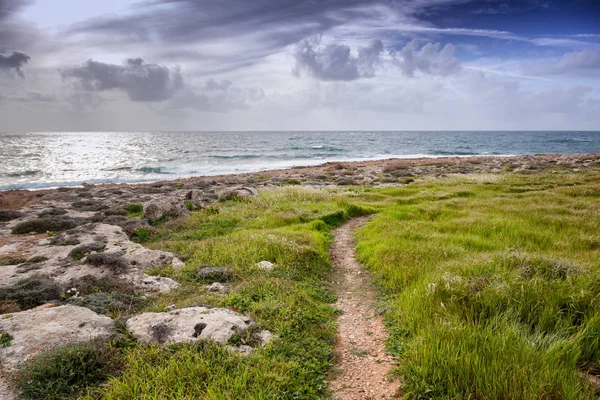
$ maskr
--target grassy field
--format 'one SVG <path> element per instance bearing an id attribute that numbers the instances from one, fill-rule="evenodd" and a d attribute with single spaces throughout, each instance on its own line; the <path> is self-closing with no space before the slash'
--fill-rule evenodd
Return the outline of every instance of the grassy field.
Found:
<path id="1" fill-rule="evenodd" d="M 390 331 L 389 346 L 399 360 L 397 371 L 404 383 L 403 392 L 408 398 L 457 399 L 590 399 L 597 398 L 577 371 L 600 372 L 600 311 L 598 307 L 600 286 L 600 175 L 505 175 L 451 178 L 398 189 L 388 189 L 383 192 L 394 197 L 394 202 L 359 232 L 358 257 L 376 276 L 385 294 L 388 307 L 386 318 Z"/>
<path id="2" fill-rule="evenodd" d="M 226 201 L 217 207 L 193 212 L 191 218 L 165 222 L 145 243 L 148 247 L 173 251 L 184 258 L 187 266 L 178 272 L 166 267 L 152 273 L 175 278 L 183 284 L 178 290 L 154 298 L 143 305 L 145 311 L 159 311 L 172 304 L 179 306 L 208 305 L 231 308 L 256 319 L 256 330 L 270 329 L 278 339 L 246 357 L 212 344 L 157 346 L 142 346 L 123 333 L 109 343 L 88 345 L 48 353 L 24 369 L 19 382 L 29 398 L 176 399 L 322 399 L 330 397 L 325 380 L 332 367 L 336 312 L 329 285 L 331 279 L 328 255 L 332 229 L 353 216 L 377 213 L 358 233 L 358 258 L 372 272 L 381 289 L 381 300 L 390 334 L 389 349 L 398 358 L 398 370 L 407 399 L 591 399 L 596 397 L 579 372 L 600 373 L 600 311 L 597 307 L 600 283 L 600 176 L 589 174 L 531 175 L 509 174 L 451 177 L 395 188 L 348 188 L 337 190 L 315 189 L 293 186 L 264 190 L 258 198 Z M 196 274 L 203 264 L 232 266 L 234 271 L 228 295 L 209 294 Z M 259 270 L 255 264 L 266 259 L 278 266 L 270 271 Z M 234 343 L 251 337 L 234 337 Z M 89 383 L 73 387 L 73 381 Z M 67 394 L 64 387 L 76 388 Z"/>

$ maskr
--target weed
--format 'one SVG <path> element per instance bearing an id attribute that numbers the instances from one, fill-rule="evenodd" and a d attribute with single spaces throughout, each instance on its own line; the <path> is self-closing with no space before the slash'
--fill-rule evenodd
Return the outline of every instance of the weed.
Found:
<path id="1" fill-rule="evenodd" d="M 48 231 L 62 231 L 74 228 L 77 226 L 77 222 L 73 218 L 61 216 L 52 216 L 48 217 L 45 217 L 28 220 L 20 223 L 12 228 L 12 234 L 27 234 L 31 232 L 40 233 L 45 233 Z"/>
<path id="2" fill-rule="evenodd" d="M 0 348 L 10 347 L 12 344 L 13 337 L 8 333 L 6 332 L 0 332 Z"/>

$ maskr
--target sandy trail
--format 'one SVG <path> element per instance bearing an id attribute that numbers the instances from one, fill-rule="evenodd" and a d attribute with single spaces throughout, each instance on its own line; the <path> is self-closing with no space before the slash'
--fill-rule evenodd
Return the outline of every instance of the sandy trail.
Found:
<path id="1" fill-rule="evenodd" d="M 356 229 L 366 222 L 367 217 L 355 218 L 334 231 L 335 239 L 330 251 L 330 257 L 335 269 L 335 283 L 334 288 L 338 297 L 336 306 L 344 312 L 338 317 L 339 330 L 336 347 L 337 362 L 334 368 L 335 377 L 329 384 L 335 398 L 341 400 L 369 400 L 399 398 L 398 391 L 400 385 L 398 381 L 390 379 L 388 374 L 393 366 L 393 359 L 385 350 L 385 340 L 387 336 L 382 319 L 375 311 L 376 299 L 375 289 L 368 274 L 361 268 L 355 257 L 353 236 Z"/>

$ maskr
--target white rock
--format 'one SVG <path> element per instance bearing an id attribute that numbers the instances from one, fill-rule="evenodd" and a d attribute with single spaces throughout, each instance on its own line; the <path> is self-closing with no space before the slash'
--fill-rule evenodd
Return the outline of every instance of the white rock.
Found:
<path id="1" fill-rule="evenodd" d="M 272 270 L 274 266 L 274 264 L 268 261 L 262 261 L 257 264 L 257 268 L 258 268 L 262 270 Z"/>
<path id="2" fill-rule="evenodd" d="M 208 292 L 225 294 L 228 290 L 226 286 L 221 283 L 217 282 L 215 282 L 211 284 L 206 286 L 205 287 Z"/>
<path id="3" fill-rule="evenodd" d="M 135 316 L 129 319 L 126 324 L 127 328 L 133 336 L 144 343 L 156 342 L 163 343 L 195 342 L 202 340 L 207 340 L 223 344 L 227 342 L 235 333 L 244 331 L 255 323 L 251 319 L 227 309 L 199 307 L 191 307 L 163 313 L 146 313 Z"/>
<path id="4" fill-rule="evenodd" d="M 115 322 L 108 317 L 97 314 L 87 308 L 69 305 L 54 307 L 41 307 L 21 312 L 5 315 L 0 321 L 0 331 L 8 333 L 12 336 L 11 346 L 0 348 L 0 358 L 5 368 L 12 368 L 41 352 L 71 343 L 84 342 L 97 338 L 109 337 Z"/>
<path id="5" fill-rule="evenodd" d="M 269 330 L 264 330 L 260 332 L 255 334 L 256 338 L 258 339 L 260 343 L 263 347 L 270 343 L 272 340 L 274 336 Z"/>

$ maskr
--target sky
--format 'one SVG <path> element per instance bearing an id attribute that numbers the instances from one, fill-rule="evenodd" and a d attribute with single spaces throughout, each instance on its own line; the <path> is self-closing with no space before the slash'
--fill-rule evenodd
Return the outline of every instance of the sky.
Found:
<path id="1" fill-rule="evenodd" d="M 0 0 L 0 132 L 45 131 L 190 131 L 263 130 L 600 130 L 600 0 L 591 0 L 219 0 Z"/>

